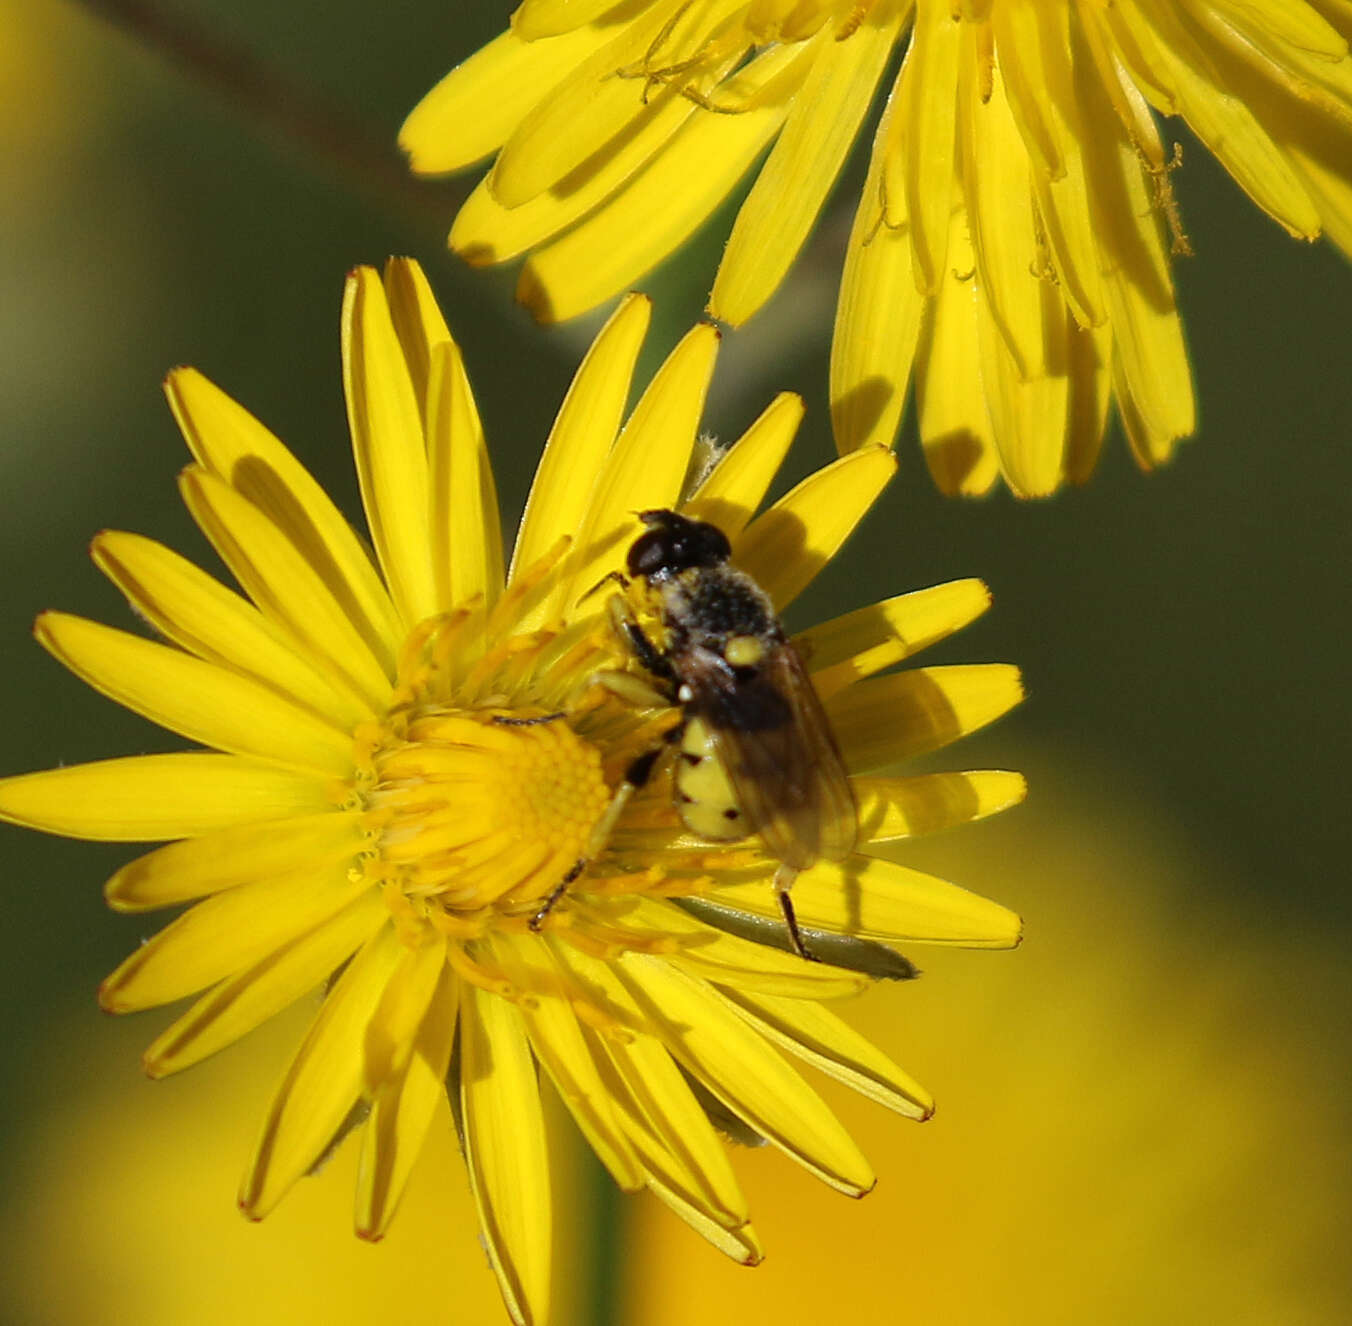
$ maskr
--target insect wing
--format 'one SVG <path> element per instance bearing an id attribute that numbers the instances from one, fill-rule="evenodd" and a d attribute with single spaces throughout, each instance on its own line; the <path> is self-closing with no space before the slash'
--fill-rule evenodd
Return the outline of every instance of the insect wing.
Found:
<path id="1" fill-rule="evenodd" d="M 719 761 L 729 777 L 750 828 L 760 834 L 769 852 L 794 870 L 806 869 L 819 859 L 842 860 L 853 848 L 857 833 L 857 810 L 845 769 L 825 713 L 800 658 L 791 645 L 782 642 L 751 674 L 739 676 L 720 658 L 712 656 L 696 667 L 686 666 L 695 691 L 694 712 L 706 722 Z"/>

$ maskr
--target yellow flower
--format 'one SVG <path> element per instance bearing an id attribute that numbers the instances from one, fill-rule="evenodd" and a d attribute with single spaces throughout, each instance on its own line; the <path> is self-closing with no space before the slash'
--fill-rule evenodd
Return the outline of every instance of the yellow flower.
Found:
<path id="1" fill-rule="evenodd" d="M 793 890 L 801 923 L 823 932 L 820 963 L 788 954 L 770 879 L 777 863 L 754 841 L 712 846 L 682 829 L 664 776 L 633 796 L 600 851 L 589 842 L 627 768 L 676 717 L 669 708 L 640 708 L 593 681 L 599 671 L 635 665 L 594 589 L 643 528 L 634 512 L 680 504 L 717 346 L 716 330 L 700 324 L 678 344 L 619 428 L 650 309 L 640 296 L 624 301 L 591 348 L 558 415 L 506 570 L 492 472 L 461 358 L 416 263 L 351 275 L 343 313 L 344 380 L 358 474 L 377 565 L 319 486 L 263 426 L 192 369 L 171 373 L 167 395 L 194 457 L 180 484 L 190 512 L 245 591 L 242 597 L 160 544 L 118 531 L 94 539 L 93 558 L 167 644 L 53 611 L 38 619 L 38 640 L 101 692 L 210 750 L 113 759 L 0 781 L 0 817 L 60 834 L 115 841 L 176 840 L 118 870 L 105 892 L 120 911 L 194 904 L 126 960 L 101 986 L 103 1007 L 121 1013 L 200 996 L 145 1052 L 146 1071 L 159 1077 L 201 1061 L 327 980 L 323 1005 L 273 1098 L 239 1192 L 243 1213 L 260 1219 L 363 1118 L 355 1228 L 367 1239 L 384 1234 L 448 1080 L 484 1238 L 508 1308 L 517 1322 L 544 1320 L 549 1296 L 551 1200 L 537 1066 L 552 1080 L 587 1140 L 624 1190 L 650 1189 L 727 1254 L 751 1264 L 761 1255 L 748 1210 L 706 1110 L 735 1116 L 834 1187 L 858 1196 L 874 1184 L 868 1164 L 824 1103 L 777 1052 L 782 1047 L 909 1118 L 929 1114 L 925 1091 L 818 1001 L 853 995 L 897 963 L 885 945 L 908 940 L 998 948 L 1017 943 L 1019 919 L 1001 906 L 876 856 L 877 845 L 988 814 L 1022 798 L 1023 779 L 997 771 L 903 777 L 879 772 L 993 720 L 1020 698 L 1017 670 L 1000 664 L 878 673 L 976 617 L 989 602 L 981 582 L 962 580 L 865 608 L 798 636 L 852 774 L 860 818 L 857 854 L 804 871 Z M 864 448 L 817 472 L 756 516 L 801 415 L 801 401 L 779 396 L 682 505 L 728 532 L 736 561 L 784 608 L 833 556 L 895 469 L 886 448 Z M 541 905 L 587 856 L 586 868 L 542 922 Z"/>
<path id="2" fill-rule="evenodd" d="M 1237 887 L 1225 851 L 1210 850 L 1160 786 L 1153 806 L 1131 799 L 1132 772 L 1102 755 L 1068 764 L 1064 740 L 1033 768 L 1039 797 L 1021 814 L 908 845 L 911 864 L 998 882 L 1037 919 L 1032 939 L 1010 963 L 958 951 L 926 951 L 924 977 L 901 993 L 884 987 L 849 1005 L 849 1021 L 945 1078 L 936 1118 L 917 1131 L 841 1088 L 834 1091 L 841 1117 L 875 1162 L 881 1181 L 869 1199 L 812 1212 L 811 1178 L 764 1149 L 739 1152 L 738 1171 L 770 1254 L 754 1273 L 706 1255 L 656 1201 L 625 1202 L 618 1286 L 604 1286 L 610 1314 L 599 1312 L 584 1222 L 589 1188 L 572 1180 L 578 1154 L 551 1092 L 555 1201 L 566 1204 L 554 1320 L 585 1326 L 799 1326 L 844 1321 L 873 1326 L 899 1317 L 929 1326 L 1126 1326 L 1223 1322 L 1230 1326 L 1337 1326 L 1348 1319 L 1346 1241 L 1349 1166 L 1346 941 L 1290 899 L 1265 903 Z M 134 1027 L 69 1016 L 43 1026 L 11 1095 L 10 1166 L 0 1219 L 0 1321 L 109 1326 L 111 1303 L 134 1303 L 136 1326 L 366 1326 L 378 1319 L 404 1326 L 493 1323 L 495 1288 L 475 1240 L 453 1234 L 475 1219 L 443 1104 L 388 1238 L 354 1247 L 340 1220 L 356 1171 L 355 1148 L 340 1154 L 261 1227 L 246 1226 L 219 1197 L 249 1139 L 242 1102 L 258 1099 L 303 1024 L 298 1007 L 255 1033 L 249 1044 L 167 1084 L 139 1081 L 129 1067 Z"/>
<path id="3" fill-rule="evenodd" d="M 1155 115 L 1180 116 L 1251 197 L 1293 234 L 1312 240 L 1322 229 L 1352 252 L 1352 12 L 1342 0 L 643 0 L 524 0 L 509 30 L 450 73 L 409 116 L 400 139 L 418 173 L 451 171 L 496 152 L 495 165 L 456 217 L 450 244 L 472 263 L 499 262 L 529 251 L 517 295 L 542 320 L 569 318 L 625 288 L 684 240 L 774 143 L 736 219 L 708 304 L 712 315 L 738 325 L 758 310 L 780 284 L 820 212 L 894 51 L 907 48 L 876 137 L 842 277 L 831 368 L 832 419 L 842 451 L 894 439 L 913 368 L 922 440 L 936 481 L 947 493 L 982 493 L 1000 473 L 1016 494 L 1041 495 L 1093 471 L 1113 397 L 1138 462 L 1155 466 L 1195 427 L 1192 386 L 1170 271 L 1170 251 L 1187 247 L 1170 182 L 1177 155 L 1163 143 Z"/>

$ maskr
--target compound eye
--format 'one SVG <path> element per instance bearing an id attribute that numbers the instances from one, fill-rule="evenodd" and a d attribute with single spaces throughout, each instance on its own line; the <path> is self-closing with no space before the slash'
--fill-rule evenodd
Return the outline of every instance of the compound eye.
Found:
<path id="1" fill-rule="evenodd" d="M 716 526 L 706 522 L 697 522 L 696 527 L 698 538 L 698 562 L 703 565 L 716 565 L 725 561 L 731 556 L 731 545 L 726 535 Z"/>
<path id="2" fill-rule="evenodd" d="M 627 566 L 629 574 L 634 577 L 650 577 L 671 566 L 673 552 L 670 537 L 665 531 L 651 531 L 642 535 L 632 544 L 627 557 Z"/>

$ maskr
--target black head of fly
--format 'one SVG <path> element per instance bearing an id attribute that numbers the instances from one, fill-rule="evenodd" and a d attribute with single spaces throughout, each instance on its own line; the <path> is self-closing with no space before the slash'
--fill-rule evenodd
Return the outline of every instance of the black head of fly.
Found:
<path id="1" fill-rule="evenodd" d="M 731 547 L 726 535 L 713 524 L 688 518 L 668 509 L 654 509 L 637 513 L 648 529 L 629 547 L 627 566 L 630 576 L 659 581 L 688 569 L 720 566 L 730 559 Z"/>

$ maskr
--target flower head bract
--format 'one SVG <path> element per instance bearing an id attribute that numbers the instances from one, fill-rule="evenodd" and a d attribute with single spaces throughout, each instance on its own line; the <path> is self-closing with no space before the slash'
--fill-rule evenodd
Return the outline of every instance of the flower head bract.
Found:
<path id="1" fill-rule="evenodd" d="M 776 864 L 753 839 L 715 846 L 683 829 L 661 776 L 631 798 L 602 847 L 575 871 L 627 765 L 670 724 L 672 712 L 634 706 L 594 680 L 602 670 L 634 667 L 593 587 L 620 564 L 645 509 L 677 506 L 726 530 L 737 561 L 784 607 L 829 560 L 887 483 L 895 464 L 885 447 L 863 448 L 818 471 L 757 515 L 802 412 L 796 396 L 781 395 L 683 501 L 718 333 L 698 325 L 678 344 L 624 420 L 633 369 L 649 317 L 646 299 L 625 300 L 593 344 L 556 418 L 509 562 L 504 559 L 493 476 L 462 360 L 416 263 L 352 274 L 343 307 L 344 387 L 374 559 L 322 490 L 261 423 L 192 369 L 171 373 L 167 394 L 195 459 L 180 479 L 187 507 L 245 593 L 234 592 L 159 543 L 120 531 L 99 534 L 92 556 L 163 642 L 53 611 L 39 617 L 37 637 L 62 663 L 103 693 L 205 748 L 69 766 L 0 781 L 0 817 L 56 833 L 112 841 L 172 841 L 118 870 L 105 892 L 119 911 L 190 905 L 103 982 L 103 1007 L 124 1013 L 198 996 L 144 1055 L 153 1077 L 190 1067 L 321 986 L 321 1007 L 269 1107 L 238 1196 L 245 1215 L 260 1219 L 355 1126 L 361 1130 L 356 1232 L 378 1238 L 392 1217 L 438 1101 L 449 1093 L 489 1254 L 513 1318 L 536 1322 L 547 1316 L 551 1209 L 539 1077 L 551 1079 L 586 1139 L 624 1190 L 650 1189 L 724 1252 L 751 1264 L 761 1252 L 711 1113 L 766 1138 L 838 1190 L 860 1195 L 874 1183 L 866 1160 L 782 1049 L 913 1119 L 928 1115 L 930 1100 L 889 1058 L 823 1006 L 899 970 L 891 944 L 914 941 L 1001 948 L 1017 942 L 1019 920 L 1003 907 L 873 854 L 878 845 L 994 812 L 1022 797 L 1023 779 L 1000 771 L 902 776 L 888 770 L 996 718 L 1020 698 L 1018 672 L 1003 664 L 886 670 L 980 614 L 989 598 L 979 581 L 959 581 L 865 607 L 797 637 L 852 773 L 860 847 L 847 861 L 807 869 L 793 887 L 799 917 L 821 947 L 816 963 L 787 953 L 770 882 Z M 567 877 L 569 890 L 543 918 L 540 905 Z"/>
<path id="2" fill-rule="evenodd" d="M 452 171 L 496 152 L 493 168 L 456 217 L 450 244 L 474 264 L 528 254 L 517 294 L 541 319 L 569 318 L 625 288 L 690 235 L 771 149 L 739 211 L 710 295 L 709 312 L 734 325 L 752 316 L 779 286 L 810 232 L 896 50 L 905 52 L 877 131 L 842 276 L 831 366 L 832 417 L 841 450 L 893 440 L 912 377 L 925 453 L 938 486 L 951 493 L 985 492 L 1000 474 L 1017 494 L 1041 495 L 1093 471 L 1113 399 L 1140 464 L 1158 465 L 1196 425 L 1192 384 L 1171 274 L 1171 252 L 1188 248 L 1171 179 L 1180 154 L 1163 140 L 1157 116 L 1179 116 L 1256 203 L 1293 234 L 1311 240 L 1322 232 L 1352 252 L 1352 12 L 1342 0 L 642 0 L 524 0 L 505 33 L 451 72 L 409 116 L 400 139 L 418 173 Z"/>

